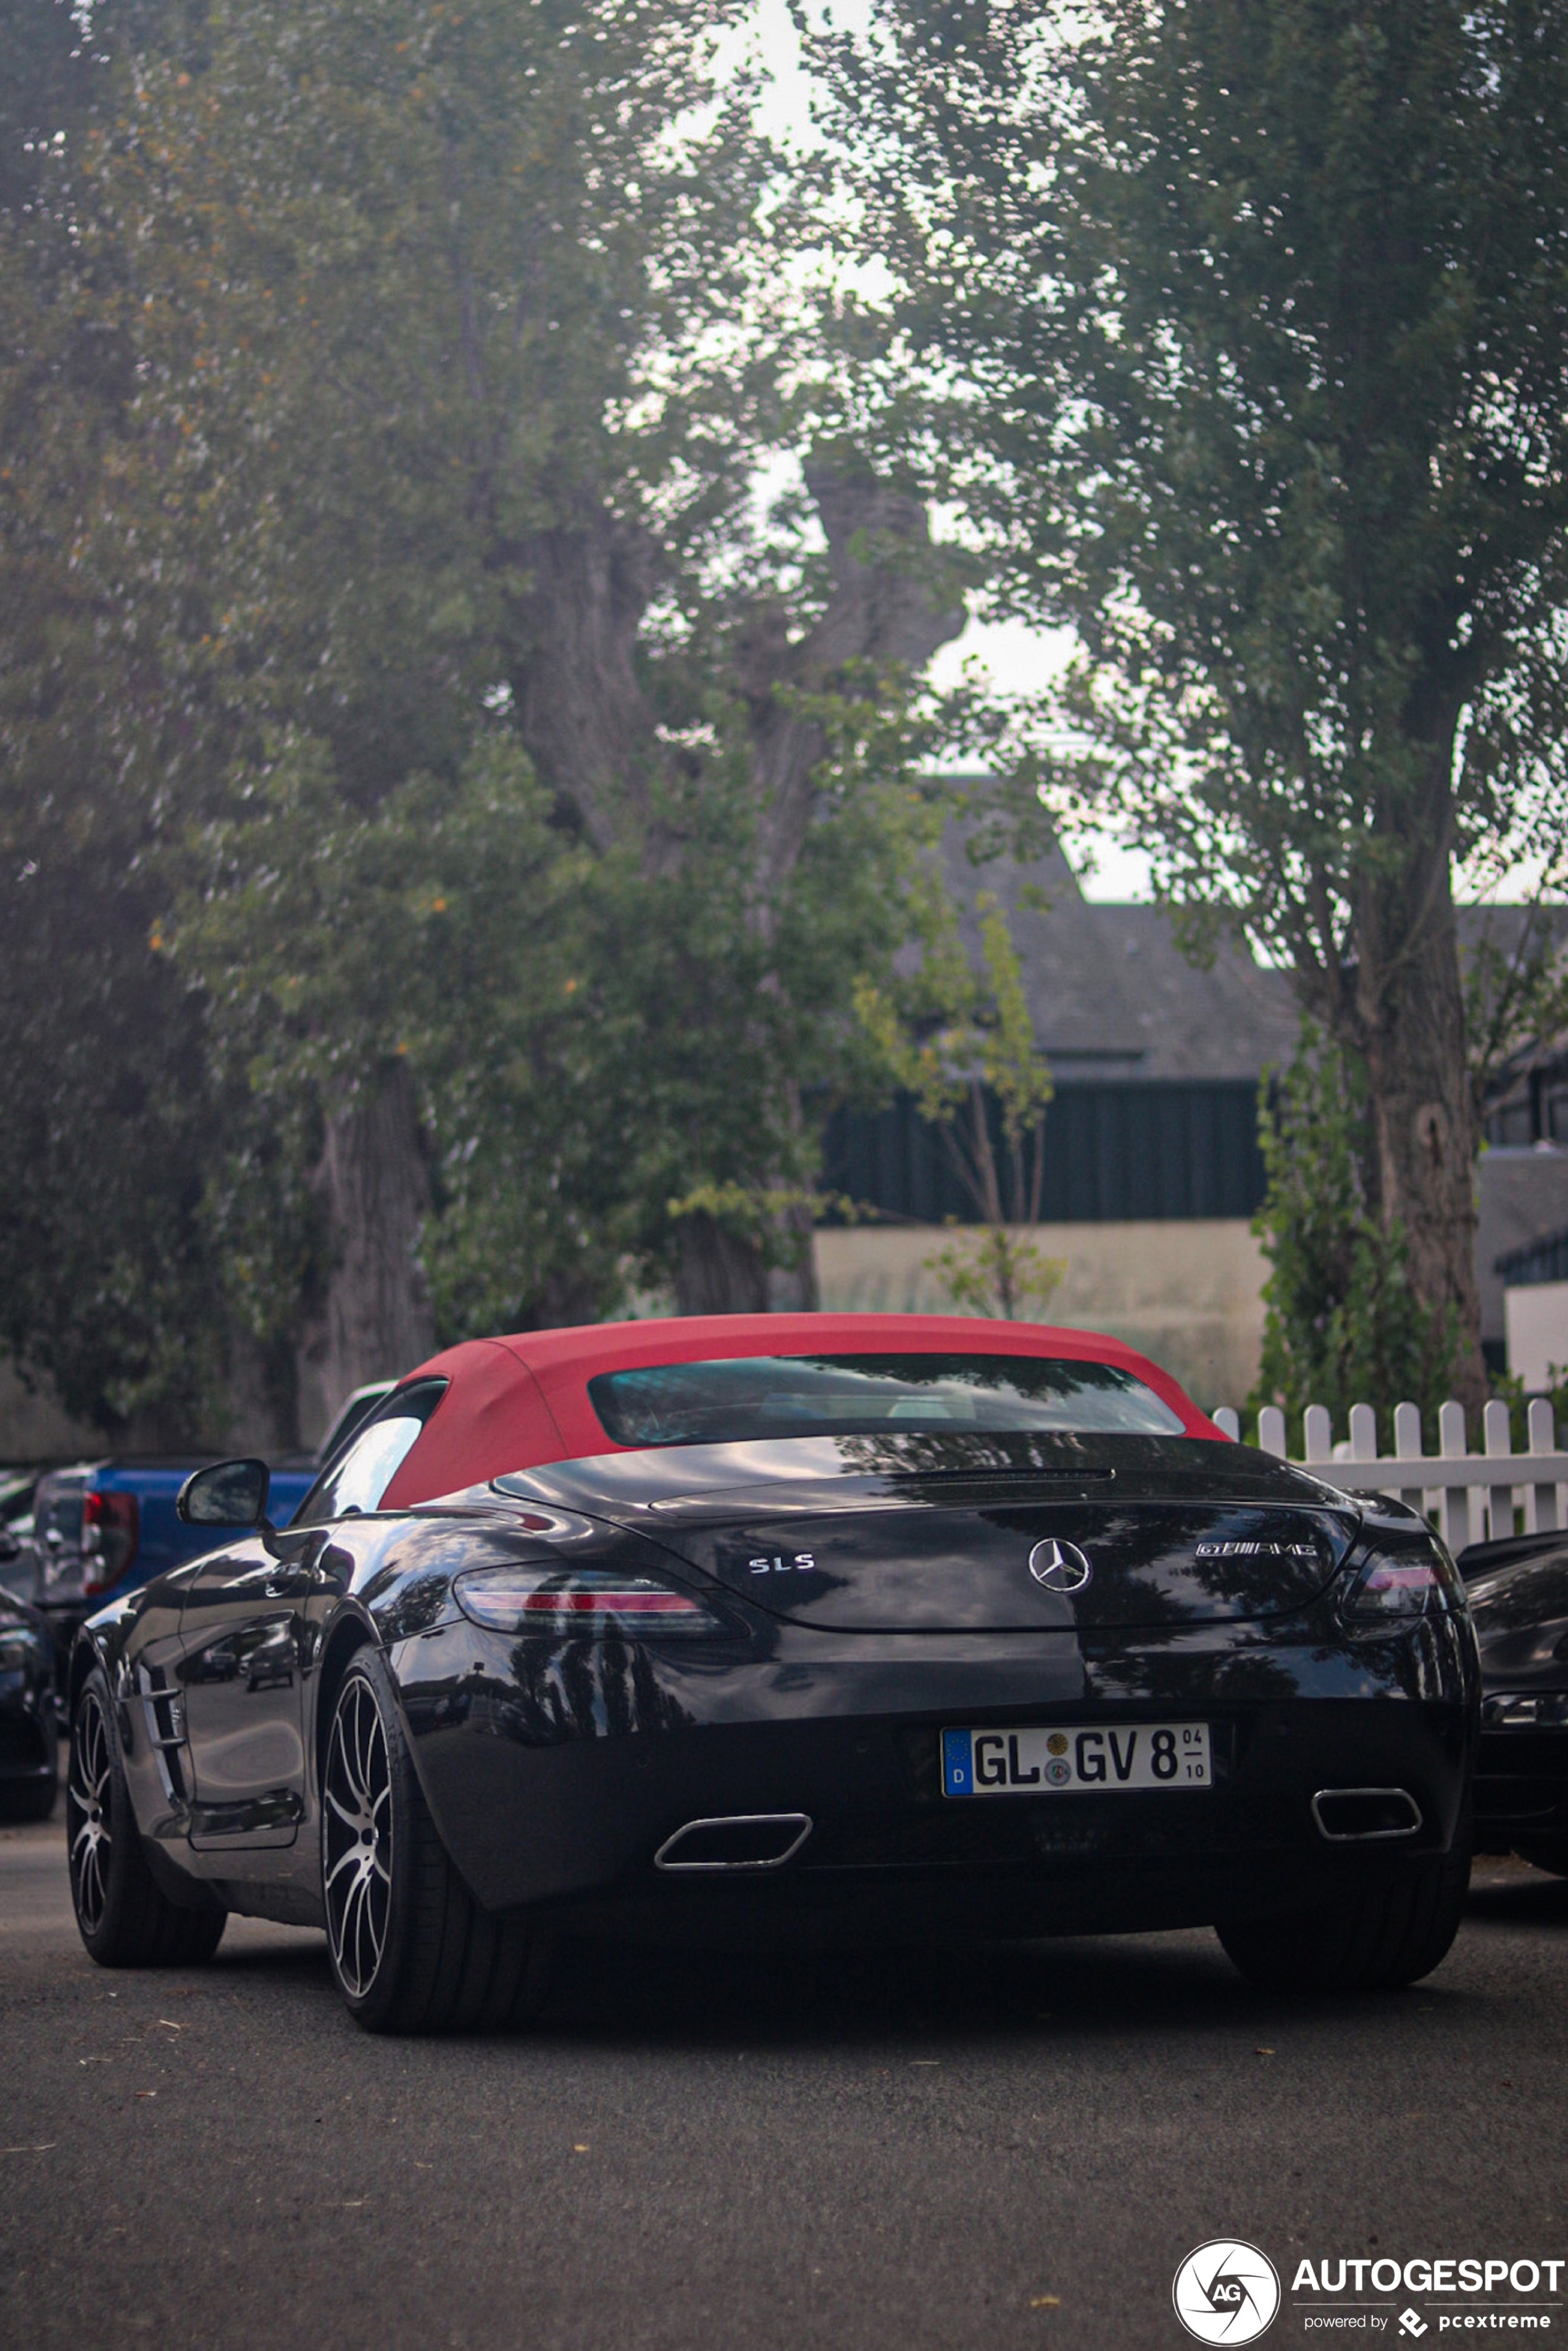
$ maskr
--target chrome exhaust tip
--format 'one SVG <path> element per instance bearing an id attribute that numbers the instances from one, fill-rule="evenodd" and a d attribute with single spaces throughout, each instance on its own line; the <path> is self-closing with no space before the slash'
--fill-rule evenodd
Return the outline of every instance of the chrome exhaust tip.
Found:
<path id="1" fill-rule="evenodd" d="M 713 1817 L 687 1822 L 662 1844 L 653 1857 L 656 1869 L 671 1873 L 701 1873 L 775 1870 L 788 1863 L 810 1834 L 813 1822 L 802 1812 Z"/>
<path id="2" fill-rule="evenodd" d="M 1423 1815 L 1414 1797 L 1402 1788 L 1320 1789 L 1312 1799 L 1312 1811 L 1320 1834 L 1329 1842 L 1367 1842 L 1404 1838 L 1415 1834 L 1423 1825 Z"/>

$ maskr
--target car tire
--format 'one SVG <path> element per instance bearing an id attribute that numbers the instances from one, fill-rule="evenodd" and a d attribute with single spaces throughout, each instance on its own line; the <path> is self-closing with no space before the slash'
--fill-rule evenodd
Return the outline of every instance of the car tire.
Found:
<path id="1" fill-rule="evenodd" d="M 1515 1848 L 1520 1857 L 1536 1868 L 1555 1876 L 1568 1877 L 1568 1838 L 1549 1838 L 1537 1841 L 1531 1840 L 1518 1844 Z"/>
<path id="2" fill-rule="evenodd" d="M 1231 1963 L 1256 1987 L 1271 1991 L 1338 1993 L 1401 1989 L 1429 1974 L 1446 1956 L 1458 1929 L 1469 1886 L 1470 1849 L 1468 1833 L 1448 1854 L 1407 1865 L 1342 1904 L 1260 1920 L 1219 1923 L 1216 1933 Z"/>
<path id="3" fill-rule="evenodd" d="M 70 1767 L 67 1782 L 67 1826 L 70 1886 L 79 1933 L 90 1958 L 107 1968 L 193 1966 L 212 1959 L 223 1934 L 228 1914 L 216 1905 L 185 1908 L 170 1900 L 152 1875 L 131 1802 L 110 1690 L 102 1670 L 95 1667 L 83 1684 L 73 1715 Z"/>
<path id="4" fill-rule="evenodd" d="M 7 1785 L 0 1782 L 0 1823 L 10 1825 L 47 1821 L 53 1814 L 57 1794 L 57 1781 L 52 1777 L 47 1781 Z"/>
<path id="5" fill-rule="evenodd" d="M 349 2011 L 367 2031 L 404 2035 L 493 2029 L 527 2021 L 543 2000 L 549 1946 L 523 1917 L 489 1912 L 474 1898 L 445 1851 L 419 1783 L 387 1668 L 377 1651 L 366 1648 L 354 1655 L 338 1691 L 328 1731 L 322 1777 L 322 1887 L 333 1973 Z"/>

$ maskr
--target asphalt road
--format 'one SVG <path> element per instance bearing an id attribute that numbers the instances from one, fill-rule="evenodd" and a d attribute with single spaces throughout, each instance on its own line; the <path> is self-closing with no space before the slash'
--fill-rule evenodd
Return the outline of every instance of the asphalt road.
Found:
<path id="1" fill-rule="evenodd" d="M 0 1833 L 0 2346 L 377 2346 L 794 2351 L 805 2345 L 1033 2351 L 1186 2344 L 1170 2300 L 1176 2263 L 1202 2241 L 1233 2233 L 1270 2255 L 1285 2294 L 1267 2343 L 1322 2341 L 1291 2294 L 1300 2259 L 1567 2256 L 1568 1886 L 1508 1863 L 1481 1865 L 1461 1941 L 1437 1975 L 1408 1995 L 1299 2005 L 1249 1992 L 1206 1933 L 1081 1940 L 972 1956 L 789 1961 L 571 1949 L 543 2025 L 530 2034 L 431 2043 L 369 2039 L 340 2010 L 319 1936 L 235 1921 L 211 1968 L 138 1976 L 96 1970 L 74 1938 L 58 1825 Z M 1404 2345 L 1396 2314 L 1413 2304 L 1435 2345 L 1455 2301 L 1364 2292 L 1360 2330 Z M 1563 2292 L 1533 2307 L 1568 2328 Z"/>

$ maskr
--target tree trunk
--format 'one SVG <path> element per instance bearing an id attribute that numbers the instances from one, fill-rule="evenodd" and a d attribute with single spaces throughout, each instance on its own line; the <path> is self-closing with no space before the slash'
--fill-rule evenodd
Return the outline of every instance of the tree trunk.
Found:
<path id="1" fill-rule="evenodd" d="M 1479 1342 L 1479 1301 L 1475 1269 L 1477 1122 L 1467 1063 L 1463 998 L 1447 839 L 1443 839 L 1384 892 L 1371 892 L 1358 914 L 1354 1007 L 1355 1041 L 1368 1072 L 1376 1205 L 1385 1225 L 1400 1224 L 1407 1239 L 1411 1285 L 1423 1304 L 1457 1312 L 1459 1342 L 1453 1392 L 1478 1420 L 1490 1384 Z"/>
<path id="2" fill-rule="evenodd" d="M 221 1437 L 222 1448 L 232 1455 L 257 1454 L 268 1458 L 300 1447 L 298 1353 L 287 1337 L 264 1343 L 246 1329 L 235 1326 L 228 1332 L 226 1396 L 228 1417 Z"/>
<path id="3" fill-rule="evenodd" d="M 429 1183 L 412 1079 L 404 1062 L 397 1061 L 374 1091 L 359 1093 L 349 1107 L 329 1115 L 317 1180 L 325 1211 L 329 1258 L 324 1301 L 301 1349 L 298 1413 L 304 1442 L 318 1443 L 349 1394 L 369 1381 L 399 1376 L 435 1349 L 434 1322 L 418 1254 L 423 1219 L 429 1207 Z"/>
<path id="4" fill-rule="evenodd" d="M 653 789 L 664 754 L 635 663 L 639 632 L 659 574 L 658 549 L 649 532 L 583 496 L 572 524 L 539 533 L 509 552 L 530 583 L 510 604 L 512 684 L 521 738 L 542 777 L 601 853 L 631 843 L 649 871 L 664 871 L 674 849 L 653 816 Z"/>
<path id="5" fill-rule="evenodd" d="M 705 1212 L 696 1212 L 680 1218 L 675 1288 L 677 1311 L 689 1315 L 762 1312 L 769 1310 L 768 1272 L 760 1246 L 735 1234 Z"/>
<path id="6" fill-rule="evenodd" d="M 767 1296 L 768 1310 L 777 1312 L 815 1312 L 821 1308 L 813 1247 L 814 1222 L 810 1207 L 800 1203 L 785 1210 L 779 1222 L 792 1253 L 789 1262 L 769 1269 L 767 1275 Z"/>

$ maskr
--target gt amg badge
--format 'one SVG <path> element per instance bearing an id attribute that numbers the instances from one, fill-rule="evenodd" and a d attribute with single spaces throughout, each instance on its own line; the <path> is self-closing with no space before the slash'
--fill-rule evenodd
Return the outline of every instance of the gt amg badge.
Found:
<path id="1" fill-rule="evenodd" d="M 1085 1554 L 1074 1545 L 1050 1539 L 1037 1543 L 1030 1554 L 1029 1564 L 1030 1573 L 1039 1583 L 1054 1592 L 1069 1593 L 1082 1591 L 1092 1579 L 1092 1567 Z"/>

